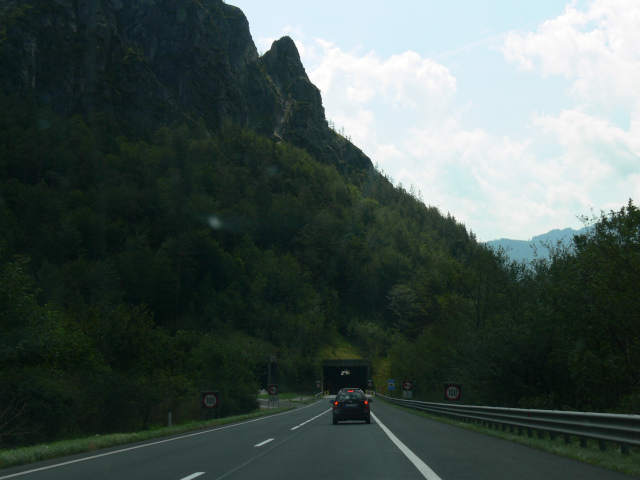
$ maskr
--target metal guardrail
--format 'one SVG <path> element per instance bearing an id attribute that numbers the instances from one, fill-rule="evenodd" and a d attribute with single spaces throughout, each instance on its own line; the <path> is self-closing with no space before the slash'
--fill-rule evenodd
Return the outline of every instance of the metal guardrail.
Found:
<path id="1" fill-rule="evenodd" d="M 480 422 L 496 429 L 513 431 L 517 428 L 521 436 L 526 428 L 528 436 L 533 436 L 533 430 L 537 430 L 540 438 L 544 437 L 547 431 L 553 440 L 559 434 L 564 436 L 566 444 L 570 443 L 571 436 L 579 437 L 581 446 L 586 447 L 588 438 L 598 440 L 600 450 L 606 450 L 606 442 L 620 443 L 622 454 L 629 454 L 629 445 L 640 446 L 640 415 L 608 414 L 566 411 L 490 407 L 434 403 L 394 398 L 378 394 L 375 395 L 391 403 L 443 416 L 460 419 L 465 422 Z"/>

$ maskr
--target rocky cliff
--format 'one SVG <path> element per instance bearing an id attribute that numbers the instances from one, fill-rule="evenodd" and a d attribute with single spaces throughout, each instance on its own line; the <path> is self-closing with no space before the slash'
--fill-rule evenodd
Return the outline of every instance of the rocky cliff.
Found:
<path id="1" fill-rule="evenodd" d="M 35 100 L 61 114 L 156 125 L 204 118 L 212 125 L 230 121 L 302 147 L 322 162 L 334 164 L 343 172 L 372 168 L 370 160 L 356 147 L 328 127 L 319 90 L 310 82 L 293 41 L 287 37 L 277 40 L 264 56 L 259 56 L 250 34 L 248 21 L 240 9 L 218 0 L 5 0 L 0 5 L 0 86 L 5 94 Z"/>

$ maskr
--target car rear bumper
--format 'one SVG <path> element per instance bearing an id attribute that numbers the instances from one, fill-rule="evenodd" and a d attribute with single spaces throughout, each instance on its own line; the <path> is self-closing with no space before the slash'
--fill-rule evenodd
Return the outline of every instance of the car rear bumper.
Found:
<path id="1" fill-rule="evenodd" d="M 370 412 L 333 412 L 333 419 L 337 421 L 356 420 L 370 420 Z"/>

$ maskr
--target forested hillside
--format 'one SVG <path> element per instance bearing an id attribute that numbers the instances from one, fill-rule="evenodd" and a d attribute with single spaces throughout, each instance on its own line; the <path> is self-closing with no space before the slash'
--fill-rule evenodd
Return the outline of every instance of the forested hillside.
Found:
<path id="1" fill-rule="evenodd" d="M 138 2 L 97 2 L 85 18 L 98 15 L 112 42 L 105 65 L 124 61 L 114 72 L 105 67 L 98 77 L 120 78 L 108 95 L 97 87 L 68 105 L 63 102 L 67 85 L 46 85 L 45 54 L 50 27 L 82 25 L 67 0 L 52 8 L 40 0 L 32 11 L 9 1 L 0 12 L 0 55 L 25 68 L 3 76 L 0 97 L 0 447 L 14 446 L 78 436 L 147 428 L 164 422 L 170 410 L 176 422 L 200 417 L 199 394 L 204 389 L 220 389 L 222 415 L 254 410 L 267 355 L 277 355 L 281 387 L 311 391 L 320 372 L 321 351 L 346 341 L 372 360 L 377 387 L 389 377 L 413 379 L 418 398 L 441 401 L 443 381 L 463 383 L 464 403 L 637 413 L 640 406 L 640 213 L 633 204 L 593 219 L 594 228 L 528 265 L 510 261 L 504 252 L 484 246 L 456 219 L 429 205 L 429 193 L 393 185 L 353 144 L 328 128 L 317 89 L 309 83 L 291 40 L 278 41 L 263 62 L 247 43 L 238 58 L 222 48 L 215 51 L 221 94 L 205 106 L 206 88 L 195 97 L 186 91 L 201 75 L 175 80 L 155 51 L 127 49 L 128 22 L 138 19 Z M 208 21 L 225 42 L 248 27 L 237 9 L 214 0 L 205 4 L 191 1 L 185 18 Z M 119 117 L 138 67 L 146 73 L 154 103 L 167 93 L 166 108 Z M 96 72 L 79 33 L 65 58 L 79 79 L 91 79 Z M 160 12 L 135 34 L 152 45 L 151 31 L 165 32 L 152 22 Z M 30 64 L 20 56 L 30 44 L 43 61 Z M 172 13 L 176 2 L 154 2 Z M 265 83 L 255 87 L 246 79 L 260 77 Z M 178 111 L 182 104 L 207 111 Z M 119 5 L 102 14 L 96 6 Z M 49 22 L 58 15 L 68 22 Z"/>
<path id="2" fill-rule="evenodd" d="M 549 257 L 526 263 L 507 261 L 504 252 L 488 252 L 473 258 L 462 282 L 469 285 L 468 294 L 461 297 L 457 291 L 448 292 L 438 300 L 447 310 L 446 320 L 426 326 L 415 339 L 397 337 L 392 347 L 393 371 L 414 379 L 415 384 L 425 386 L 424 395 L 436 401 L 443 399 L 437 389 L 445 379 L 455 379 L 464 384 L 468 403 L 534 408 L 587 411 L 637 413 L 640 409 L 640 269 L 640 210 L 631 202 L 618 212 L 609 212 L 588 220 L 594 227 L 575 237 L 570 245 L 553 248 Z"/>
<path id="3" fill-rule="evenodd" d="M 279 355 L 282 383 L 310 389 L 318 373 L 318 348 L 339 334 L 348 335 L 354 342 L 383 354 L 395 323 L 403 332 L 418 331 L 430 316 L 439 317 L 435 299 L 449 280 L 447 270 L 463 269 L 476 245 L 463 227 L 390 183 L 374 169 L 346 179 L 332 167 L 316 162 L 305 152 L 229 124 L 214 132 L 204 123 L 168 126 L 140 135 L 113 134 L 107 126 L 91 125 L 78 117 L 67 119 L 5 97 L 0 108 L 2 291 L 2 401 L 12 430 L 37 441 L 64 435 L 145 427 L 172 409 L 179 417 L 197 414 L 195 398 L 202 388 L 219 388 L 224 392 L 226 414 L 252 408 L 266 353 Z M 4 443 L 19 439 L 5 434 Z"/>

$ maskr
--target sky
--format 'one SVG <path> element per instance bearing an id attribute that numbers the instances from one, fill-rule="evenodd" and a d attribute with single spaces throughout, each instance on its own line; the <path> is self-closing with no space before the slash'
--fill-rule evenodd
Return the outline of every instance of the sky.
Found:
<path id="1" fill-rule="evenodd" d="M 504 238 L 526 240 L 554 229 L 584 227 L 583 218 L 617 209 L 640 196 L 640 0 L 454 0 L 402 0 L 395 2 L 376 0 L 227 0 L 246 14 L 253 39 L 260 54 L 267 52 L 275 40 L 287 35 L 295 41 L 308 77 L 321 91 L 326 117 L 372 160 L 373 164 L 396 184 L 415 191 L 424 202 L 454 216 L 482 241 Z"/>

